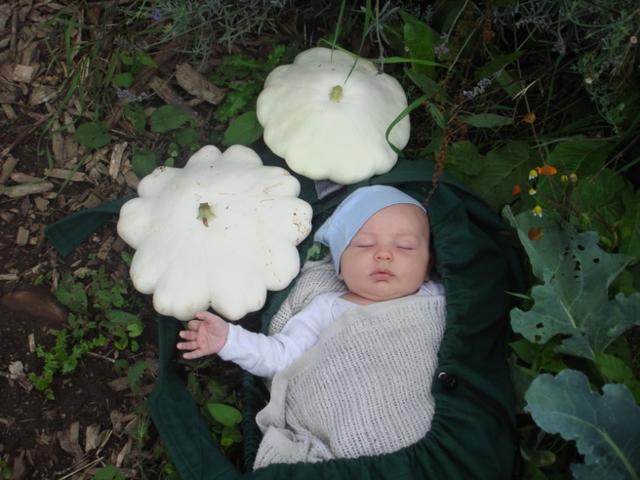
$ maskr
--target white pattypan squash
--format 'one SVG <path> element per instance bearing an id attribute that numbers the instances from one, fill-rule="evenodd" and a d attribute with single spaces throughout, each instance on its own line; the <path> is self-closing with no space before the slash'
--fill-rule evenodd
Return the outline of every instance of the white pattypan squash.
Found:
<path id="1" fill-rule="evenodd" d="M 264 129 L 264 141 L 274 153 L 284 158 L 293 171 L 315 180 L 328 179 L 338 183 L 351 184 L 389 171 L 397 162 L 397 154 L 387 143 L 385 133 L 392 122 L 407 106 L 406 96 L 399 82 L 391 76 L 379 72 L 372 62 L 344 52 L 319 47 L 305 51 L 296 56 L 293 64 L 278 67 L 269 74 L 257 102 L 257 117 Z M 405 116 L 390 132 L 389 139 L 398 149 L 404 148 L 409 140 L 410 126 L 409 117 Z"/>
<path id="2" fill-rule="evenodd" d="M 312 212 L 310 205 L 297 197 L 300 190 L 299 182 L 283 168 L 264 166 L 255 151 L 235 144 L 222 154 L 215 146 L 206 146 L 194 154 L 183 168 L 160 167 L 143 179 L 138 186 L 138 197 L 129 201 L 122 207 L 117 227 L 119 236 L 136 250 L 131 264 L 130 275 L 134 286 L 140 292 L 153 295 L 154 308 L 160 313 L 183 320 L 194 318 L 194 313 L 211 307 L 228 320 L 237 320 L 249 312 L 259 310 L 264 304 L 267 290 L 280 290 L 286 287 L 299 271 L 299 256 L 296 246 L 310 233 Z"/>

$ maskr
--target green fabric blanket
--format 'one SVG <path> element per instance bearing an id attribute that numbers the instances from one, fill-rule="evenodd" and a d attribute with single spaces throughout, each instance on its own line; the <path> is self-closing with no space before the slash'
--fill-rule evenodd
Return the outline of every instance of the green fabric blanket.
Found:
<path id="1" fill-rule="evenodd" d="M 259 379 L 247 375 L 244 380 L 244 402 L 245 472 L 238 471 L 221 453 L 179 375 L 175 344 L 179 323 L 171 318 L 159 318 L 160 372 L 149 405 L 156 426 L 173 462 L 184 480 L 250 478 L 261 479 L 425 479 L 511 479 L 516 453 L 516 437 L 514 423 L 514 401 L 507 358 L 508 315 L 513 299 L 505 292 L 523 290 L 522 277 L 518 263 L 508 244 L 504 226 L 497 215 L 480 200 L 455 181 L 444 175 L 429 202 L 428 207 L 436 256 L 436 268 L 442 278 L 447 296 L 447 322 L 432 389 L 436 407 L 431 430 L 420 441 L 399 451 L 381 456 L 334 460 L 312 464 L 274 465 L 250 472 L 261 435 L 254 422 L 255 415 L 265 404 L 267 394 Z M 393 184 L 422 200 L 430 188 L 434 168 L 432 162 L 403 160 L 387 175 L 375 177 L 366 183 Z M 303 195 L 313 204 L 316 227 L 347 194 L 360 185 L 351 186 L 323 201 L 318 201 L 307 180 L 303 185 Z M 262 329 L 266 331 L 270 320 L 288 293 L 288 290 L 272 293 L 262 313 Z M 311 242 L 308 238 L 300 247 L 301 258 L 305 257 Z M 56 226 L 52 224 L 46 233 L 53 241 Z"/>

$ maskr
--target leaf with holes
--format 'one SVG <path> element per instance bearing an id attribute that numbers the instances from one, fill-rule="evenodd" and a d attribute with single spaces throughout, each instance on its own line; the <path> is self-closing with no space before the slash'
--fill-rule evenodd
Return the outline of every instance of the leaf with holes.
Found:
<path id="1" fill-rule="evenodd" d="M 560 352 L 596 361 L 597 355 L 604 352 L 611 343 L 633 325 L 640 325 L 640 292 L 626 297 L 621 293 L 612 299 L 608 298 L 608 288 L 630 261 L 630 257 L 607 253 L 598 247 L 598 235 L 594 232 L 574 233 L 569 226 L 560 226 L 551 219 L 537 219 L 529 213 L 523 213 L 515 217 L 508 208 L 504 214 L 518 230 L 519 237 L 531 261 L 533 272 L 543 283 L 532 288 L 531 295 L 535 303 L 530 310 L 525 311 L 515 308 L 511 313 L 512 328 L 530 341 L 536 343 L 545 343 L 557 334 L 565 336 L 556 350 Z M 542 229 L 543 235 L 539 240 L 533 241 L 528 238 L 527 231 L 534 227 Z"/>
<path id="2" fill-rule="evenodd" d="M 555 377 L 547 374 L 540 375 L 532 383 L 525 396 L 526 408 L 538 426 L 547 432 L 560 434 L 565 440 L 575 440 L 577 449 L 584 457 L 584 463 L 570 466 L 575 479 L 593 479 L 604 478 L 611 480 L 640 479 L 640 408 L 627 388 L 621 385 L 606 384 L 603 388 L 603 396 L 591 390 L 588 379 L 583 373 L 573 370 L 564 370 Z"/>

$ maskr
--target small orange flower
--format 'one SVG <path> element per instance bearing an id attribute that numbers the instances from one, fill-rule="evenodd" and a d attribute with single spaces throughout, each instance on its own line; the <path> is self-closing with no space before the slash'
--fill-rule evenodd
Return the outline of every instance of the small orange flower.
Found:
<path id="1" fill-rule="evenodd" d="M 526 123 L 532 125 L 536 120 L 536 114 L 533 112 L 527 112 L 523 117 L 523 123 Z"/>
<path id="2" fill-rule="evenodd" d="M 542 228 L 530 228 L 528 232 L 528 238 L 533 241 L 536 241 L 540 239 L 544 234 Z"/>
<path id="3" fill-rule="evenodd" d="M 513 197 L 519 196 L 521 194 L 522 190 L 522 189 L 519 183 L 513 186 L 512 191 L 511 193 Z"/>
<path id="4" fill-rule="evenodd" d="M 536 167 L 537 172 L 541 175 L 549 176 L 553 176 L 557 174 L 557 170 L 554 166 L 550 165 L 546 164 L 548 165 L 544 165 L 541 167 Z"/>

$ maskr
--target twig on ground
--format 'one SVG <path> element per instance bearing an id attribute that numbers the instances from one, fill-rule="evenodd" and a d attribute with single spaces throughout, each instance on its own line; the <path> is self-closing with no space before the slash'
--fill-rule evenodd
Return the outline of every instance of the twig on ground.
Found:
<path id="1" fill-rule="evenodd" d="M 58 480 L 64 480 L 70 478 L 76 474 L 91 467 L 96 464 L 104 460 L 104 457 L 101 456 L 90 462 L 65 475 L 59 478 Z"/>

